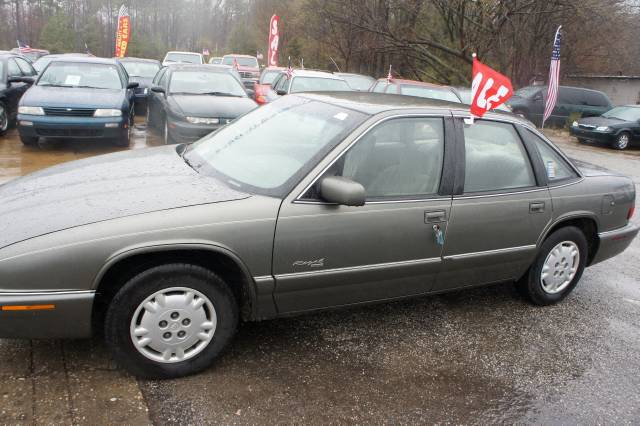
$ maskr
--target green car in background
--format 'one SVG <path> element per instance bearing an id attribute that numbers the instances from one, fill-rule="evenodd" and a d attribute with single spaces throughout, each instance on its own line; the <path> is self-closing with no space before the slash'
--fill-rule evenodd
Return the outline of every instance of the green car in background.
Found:
<path id="1" fill-rule="evenodd" d="M 613 107 L 612 103 L 606 94 L 595 90 L 564 86 L 560 86 L 556 105 L 551 115 L 544 125 L 564 127 L 570 114 L 578 113 L 582 117 L 592 117 L 601 115 Z M 542 118 L 545 108 L 548 86 L 527 86 L 516 91 L 513 96 L 507 103 L 514 113 L 522 116 L 528 119 L 538 126 L 542 126 Z"/>

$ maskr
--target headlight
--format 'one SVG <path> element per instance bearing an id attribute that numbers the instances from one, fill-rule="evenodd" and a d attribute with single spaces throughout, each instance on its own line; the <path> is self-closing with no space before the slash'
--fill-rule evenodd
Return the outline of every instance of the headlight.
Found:
<path id="1" fill-rule="evenodd" d="M 18 109 L 18 113 L 20 114 L 33 115 L 45 115 L 43 108 L 39 107 L 24 106 L 20 106 Z"/>
<path id="2" fill-rule="evenodd" d="M 578 123 L 579 122 L 575 121 L 572 123 L 572 127 L 578 127 Z"/>
<path id="3" fill-rule="evenodd" d="M 147 95 L 149 90 L 148 88 L 144 88 L 143 93 L 145 95 Z"/>
<path id="4" fill-rule="evenodd" d="M 601 126 L 596 128 L 596 131 L 605 132 L 612 130 L 607 126 Z"/>
<path id="5" fill-rule="evenodd" d="M 219 124 L 220 120 L 217 118 L 213 118 L 193 117 L 186 117 L 187 121 L 193 124 L 208 124 L 206 125 L 215 124 Z"/>
<path id="6" fill-rule="evenodd" d="M 94 117 L 118 117 L 122 116 L 122 111 L 119 109 L 96 109 L 94 113 Z"/>

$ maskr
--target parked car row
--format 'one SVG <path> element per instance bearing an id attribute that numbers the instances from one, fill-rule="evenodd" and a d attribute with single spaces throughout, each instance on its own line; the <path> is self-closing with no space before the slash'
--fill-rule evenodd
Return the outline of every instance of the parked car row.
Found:
<path id="1" fill-rule="evenodd" d="M 122 90 L 133 92 L 133 105 L 127 106 L 127 112 L 145 113 L 148 102 L 153 103 L 153 111 L 148 113 L 149 124 L 160 129 L 166 142 L 190 142 L 199 138 L 206 129 L 215 129 L 230 119 L 235 107 L 221 108 L 222 102 L 203 102 L 194 100 L 201 87 L 224 87 L 231 90 L 208 90 L 232 95 L 217 95 L 223 98 L 250 97 L 260 106 L 292 93 L 334 91 L 367 91 L 433 99 L 469 105 L 472 101 L 470 88 L 452 87 L 404 79 L 376 79 L 362 74 L 296 69 L 291 72 L 282 67 L 266 67 L 261 72 L 256 56 L 232 54 L 211 58 L 207 65 L 199 52 L 171 51 L 166 54 L 162 62 L 138 58 L 123 58 L 116 60 L 125 72 Z M 572 113 L 582 117 L 573 123 L 570 130 L 581 142 L 598 141 L 609 143 L 616 149 L 627 149 L 640 135 L 637 119 L 625 120 L 638 110 L 632 106 L 624 107 L 624 114 L 603 115 L 613 107 L 605 93 L 588 89 L 560 86 L 557 104 L 546 124 L 554 126 L 565 124 Z M 7 70 L 2 73 L 5 88 L 0 95 L 0 133 L 4 132 L 16 117 L 18 100 L 51 63 L 66 62 L 84 63 L 93 57 L 87 53 L 77 53 L 40 56 L 32 66 L 26 57 L 8 52 L 1 55 Z M 541 125 L 547 90 L 546 86 L 529 86 L 517 90 L 508 104 L 500 106 L 498 110 L 509 111 L 528 119 L 537 125 Z M 170 78 L 174 73 L 162 72 L 168 67 L 183 66 L 187 64 L 203 67 L 220 67 L 215 71 L 202 71 L 201 76 L 208 76 L 209 82 L 201 82 L 204 86 L 193 86 L 193 92 L 186 91 L 189 98 L 177 103 L 166 79 L 160 81 L 161 73 Z M 72 129 L 43 129 L 41 119 L 25 121 L 25 125 L 18 126 L 25 143 L 34 145 L 39 137 L 68 137 L 72 133 L 78 137 L 102 137 L 112 139 L 123 145 L 128 143 L 124 137 L 114 138 L 112 130 L 76 132 Z M 209 110 L 195 108 L 202 117 L 193 117 L 183 110 L 180 116 L 178 106 L 190 110 L 191 103 L 210 106 Z M 181 127 L 178 123 L 184 123 L 187 117 L 197 118 L 199 129 Z M 242 92 L 236 92 L 237 87 L 226 86 L 229 74 L 245 88 Z M 83 106 L 72 101 L 71 109 L 91 108 L 92 101 Z M 71 84 L 77 90 L 106 90 L 95 87 L 81 87 Z M 37 95 L 29 96 L 29 103 L 37 103 Z M 237 114 L 245 112 L 247 98 Z M 596 125 L 600 120 L 611 125 Z M 218 124 L 212 124 L 212 119 L 218 119 Z M 226 99 L 234 105 L 239 102 Z M 602 116 L 601 120 L 588 119 Z M 33 92 L 42 95 L 41 89 Z M 65 103 L 59 98 L 56 103 Z M 50 101 L 43 99 L 43 105 Z"/>

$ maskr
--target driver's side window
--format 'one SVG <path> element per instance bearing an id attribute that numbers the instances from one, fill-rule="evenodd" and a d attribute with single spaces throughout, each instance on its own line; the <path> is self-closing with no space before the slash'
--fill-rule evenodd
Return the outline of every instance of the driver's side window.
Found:
<path id="1" fill-rule="evenodd" d="M 378 125 L 366 134 L 336 163 L 328 173 L 345 177 L 364 185 L 367 200 L 420 198 L 431 195 L 437 194 L 440 184 L 444 153 L 444 126 L 442 118 L 420 117 L 422 118 L 401 118 L 389 120 Z"/>

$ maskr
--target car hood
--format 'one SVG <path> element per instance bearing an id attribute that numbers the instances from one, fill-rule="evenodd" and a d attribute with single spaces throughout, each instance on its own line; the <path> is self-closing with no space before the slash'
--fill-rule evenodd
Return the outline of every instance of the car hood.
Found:
<path id="1" fill-rule="evenodd" d="M 172 95 L 168 98 L 170 103 L 178 107 L 182 114 L 187 116 L 210 117 L 235 118 L 257 107 L 257 104 L 252 100 L 247 98 L 220 96 L 198 95 Z"/>
<path id="2" fill-rule="evenodd" d="M 139 76 L 131 76 L 130 75 L 129 82 L 134 83 L 138 83 L 140 88 L 146 88 L 150 87 L 153 79 L 153 77 L 151 77 L 147 78 Z"/>
<path id="3" fill-rule="evenodd" d="M 21 101 L 21 105 L 29 106 L 62 107 L 114 108 L 119 109 L 124 102 L 125 94 L 124 89 L 99 89 L 39 86 L 35 85 L 26 92 Z"/>
<path id="4" fill-rule="evenodd" d="M 578 120 L 579 124 L 595 126 L 597 127 L 602 126 L 611 126 L 624 125 L 629 122 L 621 119 L 613 118 L 609 118 L 600 116 L 598 117 L 591 117 L 585 118 Z"/>
<path id="5" fill-rule="evenodd" d="M 88 224 L 134 215 L 195 205 L 213 203 L 248 198 L 247 194 L 237 192 L 213 178 L 199 174 L 186 164 L 177 152 L 174 145 L 112 154 L 61 164 L 7 183 L 0 186 L 0 248 L 41 235 Z"/>

